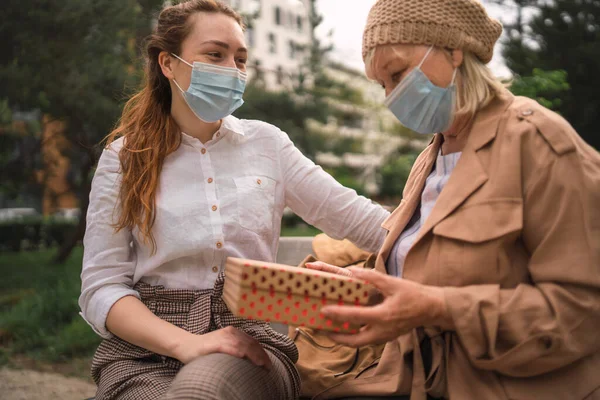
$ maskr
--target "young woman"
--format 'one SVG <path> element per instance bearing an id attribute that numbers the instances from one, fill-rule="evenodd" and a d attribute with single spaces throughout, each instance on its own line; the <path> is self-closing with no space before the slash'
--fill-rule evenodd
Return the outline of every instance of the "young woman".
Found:
<path id="1" fill-rule="evenodd" d="M 230 256 L 273 261 L 276 255 L 283 208 L 288 206 L 307 221 L 336 238 L 348 238 L 366 250 L 377 251 L 386 233 L 380 226 L 389 213 L 336 182 L 333 178 L 303 156 L 281 130 L 262 122 L 239 120 L 229 115 L 241 105 L 245 85 L 247 52 L 241 18 L 230 7 L 214 0 L 191 0 L 162 10 L 156 31 L 147 42 L 146 80 L 143 89 L 128 102 L 118 128 L 110 135 L 93 180 L 86 235 L 80 303 L 83 316 L 104 339 L 93 360 L 92 375 L 98 386 L 97 399 L 286 399 L 298 397 L 299 383 L 294 364 L 298 354 L 293 343 L 264 324 L 234 318 L 221 300 L 224 261 Z"/>

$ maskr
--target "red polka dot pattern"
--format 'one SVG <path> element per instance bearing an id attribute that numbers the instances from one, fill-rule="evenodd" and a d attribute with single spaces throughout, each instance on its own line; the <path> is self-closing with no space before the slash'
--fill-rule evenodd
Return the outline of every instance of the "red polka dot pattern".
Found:
<path id="1" fill-rule="evenodd" d="M 276 264 L 229 258 L 225 267 L 226 278 L 223 298 L 233 313 L 244 318 L 293 324 L 299 326 L 306 326 L 327 331 L 352 333 L 358 331 L 359 326 L 348 321 L 335 321 L 328 319 L 320 312 L 324 305 L 363 306 L 367 304 L 372 286 L 366 282 L 343 276 Z"/>

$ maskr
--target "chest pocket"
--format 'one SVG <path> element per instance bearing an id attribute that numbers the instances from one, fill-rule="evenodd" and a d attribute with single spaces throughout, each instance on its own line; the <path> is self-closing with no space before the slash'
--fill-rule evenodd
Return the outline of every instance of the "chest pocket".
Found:
<path id="1" fill-rule="evenodd" d="M 460 285 L 496 283 L 502 281 L 511 272 L 511 261 L 507 251 L 514 243 L 520 235 L 523 225 L 523 208 L 521 199 L 501 198 L 464 206 L 442 221 L 434 228 L 433 232 L 440 250 L 439 254 L 440 274 L 443 285 Z"/>
<path id="2" fill-rule="evenodd" d="M 273 221 L 275 194 L 276 181 L 270 178 L 263 176 L 254 175 L 244 177 L 234 178 L 237 195 L 238 219 L 241 226 L 246 229 L 254 232 L 258 234 L 265 234 L 273 230 Z"/>

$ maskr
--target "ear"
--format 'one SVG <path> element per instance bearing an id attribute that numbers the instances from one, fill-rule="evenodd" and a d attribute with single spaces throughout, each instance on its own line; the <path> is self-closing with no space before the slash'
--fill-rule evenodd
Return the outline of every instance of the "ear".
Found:
<path id="1" fill-rule="evenodd" d="M 173 69 L 175 66 L 175 62 L 180 62 L 177 60 L 169 53 L 163 50 L 158 57 L 158 62 L 161 68 L 163 74 L 166 78 L 170 80 L 174 79 Z"/>
<path id="2" fill-rule="evenodd" d="M 463 63 L 464 59 L 464 55 L 463 51 L 459 49 L 456 49 L 451 51 L 451 55 L 453 67 L 455 68 L 459 68 Z"/>

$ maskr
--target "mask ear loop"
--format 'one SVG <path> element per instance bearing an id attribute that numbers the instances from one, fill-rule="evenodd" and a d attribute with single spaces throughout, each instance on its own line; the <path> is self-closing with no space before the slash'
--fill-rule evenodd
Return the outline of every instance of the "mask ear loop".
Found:
<path id="1" fill-rule="evenodd" d="M 189 66 L 193 68 L 193 65 L 184 60 L 175 54 L 173 53 L 171 53 L 171 55 L 183 62 Z"/>
<path id="2" fill-rule="evenodd" d="M 457 77 L 458 68 L 455 68 L 453 74 L 452 80 L 450 86 L 454 85 L 455 83 L 456 75 Z"/>
<path id="3" fill-rule="evenodd" d="M 433 44 L 429 49 L 421 62 L 418 66 L 419 69 L 421 69 L 421 68 L 428 57 L 432 51 L 434 47 Z"/>
<path id="4" fill-rule="evenodd" d="M 180 87 L 181 86 L 177 83 L 176 79 L 173 79 L 173 81 L 177 87 L 181 92 L 182 94 L 186 92 Z"/>
<path id="5" fill-rule="evenodd" d="M 189 66 L 193 68 L 193 65 L 192 65 L 175 54 L 173 53 L 171 53 L 172 56 L 178 59 Z M 178 88 L 181 92 L 181 93 L 185 93 L 185 92 L 180 86 L 176 80 L 177 79 L 173 78 L 173 81 Z"/>

